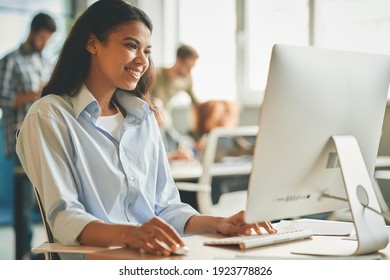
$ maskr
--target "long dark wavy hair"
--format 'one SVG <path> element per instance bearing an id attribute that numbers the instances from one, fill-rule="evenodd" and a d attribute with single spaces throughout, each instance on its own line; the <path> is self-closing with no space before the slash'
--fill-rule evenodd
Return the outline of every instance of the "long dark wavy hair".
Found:
<path id="1" fill-rule="evenodd" d="M 87 77 L 90 65 L 90 54 L 86 49 L 87 42 L 90 34 L 94 34 L 101 42 L 105 43 L 113 30 L 118 26 L 129 21 L 141 21 L 152 32 L 153 27 L 150 18 L 140 9 L 122 0 L 100 0 L 91 5 L 77 20 L 73 26 L 63 46 L 50 79 L 42 91 L 42 97 L 49 94 L 62 95 L 76 95 Z M 130 92 L 145 100 L 145 95 L 148 94 L 154 79 L 154 68 L 150 57 L 149 60 L 149 68 L 143 75 L 137 84 L 136 88 Z"/>

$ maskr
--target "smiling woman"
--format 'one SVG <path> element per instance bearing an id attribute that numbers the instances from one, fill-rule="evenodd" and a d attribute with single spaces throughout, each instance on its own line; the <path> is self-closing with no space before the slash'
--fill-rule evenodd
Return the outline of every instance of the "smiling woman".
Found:
<path id="1" fill-rule="evenodd" d="M 90 70 L 87 76 L 85 83 L 89 90 L 102 97 L 106 96 L 106 92 L 113 92 L 118 88 L 131 91 L 135 89 L 140 79 L 149 68 L 150 40 L 151 31 L 145 24 L 139 21 L 128 21 L 117 26 L 107 37 L 106 41 L 100 41 L 93 32 L 89 36 L 86 48 L 91 55 Z M 106 104 L 102 104 L 98 101 L 104 116 L 106 112 L 104 106 L 110 105 L 111 96 L 108 98 Z"/>
<path id="2" fill-rule="evenodd" d="M 153 78 L 153 69 L 150 56 L 150 40 L 152 25 L 147 15 L 141 10 L 121 0 L 100 0 L 88 8 L 75 23 L 64 45 L 50 81 L 44 89 L 43 97 L 34 103 L 24 121 L 17 140 L 17 152 L 26 173 L 39 194 L 46 212 L 49 225 L 55 240 L 67 245 L 79 244 L 97 246 L 121 245 L 159 255 L 170 255 L 185 245 L 180 236 L 186 233 L 220 232 L 229 235 L 240 234 L 250 234 L 252 229 L 261 234 L 260 227 L 264 227 L 270 234 L 274 231 L 268 221 L 245 225 L 243 211 L 227 218 L 200 215 L 190 206 L 181 202 L 169 168 L 166 152 L 153 111 L 148 94 Z M 75 258 L 79 256 L 61 254 L 61 258 Z"/>
<path id="3" fill-rule="evenodd" d="M 48 94 L 65 95 L 75 95 L 86 80 L 89 73 L 95 70 L 94 60 L 103 58 L 111 64 L 115 61 L 120 61 L 126 55 L 125 52 L 134 53 L 133 59 L 143 53 L 147 58 L 147 66 L 140 79 L 137 87 L 133 88 L 125 87 L 124 89 L 131 90 L 139 97 L 143 98 L 143 93 L 148 92 L 153 80 L 153 67 L 151 59 L 149 56 L 150 50 L 150 38 L 153 27 L 152 23 L 148 16 L 141 10 L 134 6 L 129 5 L 123 1 L 115 1 L 111 5 L 105 1 L 98 1 L 89 7 L 73 26 L 68 37 L 65 42 L 51 78 L 43 91 L 43 96 Z M 121 69 L 134 69 L 125 64 Z M 121 46 L 120 53 L 112 52 L 111 47 L 118 51 Z M 99 65 L 101 72 L 108 66 Z M 114 64 L 111 68 L 113 69 L 119 65 Z M 123 63 L 130 62 L 125 60 Z"/>

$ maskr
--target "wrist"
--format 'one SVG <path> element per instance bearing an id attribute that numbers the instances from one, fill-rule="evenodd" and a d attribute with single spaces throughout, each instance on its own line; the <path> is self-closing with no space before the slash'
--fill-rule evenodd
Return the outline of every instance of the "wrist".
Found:
<path id="1" fill-rule="evenodd" d="M 132 237 L 134 234 L 134 233 L 138 228 L 138 226 L 128 225 L 123 225 L 123 226 L 121 229 L 121 233 L 119 236 L 119 243 L 122 245 L 130 246 L 128 245 L 132 243 Z"/>
<path id="2" fill-rule="evenodd" d="M 223 223 L 224 218 L 220 217 L 214 217 L 214 232 L 217 233 L 222 233 L 222 232 L 221 228 Z"/>
<path id="3" fill-rule="evenodd" d="M 198 214 L 193 216 L 188 220 L 186 225 L 185 228 L 185 233 L 188 234 L 197 234 L 212 233 L 216 233 L 220 232 L 220 229 L 224 218 L 220 217 L 211 216 L 203 215 Z"/>

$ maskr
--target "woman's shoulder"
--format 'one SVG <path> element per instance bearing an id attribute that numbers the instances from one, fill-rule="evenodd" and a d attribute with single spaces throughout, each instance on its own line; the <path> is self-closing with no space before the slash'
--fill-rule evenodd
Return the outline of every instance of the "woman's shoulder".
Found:
<path id="1" fill-rule="evenodd" d="M 36 113 L 38 113 L 49 116 L 50 115 L 56 115 L 61 114 L 62 111 L 67 111 L 71 110 L 71 105 L 69 96 L 63 96 L 51 94 L 42 97 L 33 103 L 29 111 L 29 114 Z"/>

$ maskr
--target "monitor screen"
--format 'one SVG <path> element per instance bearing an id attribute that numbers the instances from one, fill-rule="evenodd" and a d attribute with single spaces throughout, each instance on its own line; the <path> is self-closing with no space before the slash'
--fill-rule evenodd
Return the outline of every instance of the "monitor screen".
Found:
<path id="1" fill-rule="evenodd" d="M 349 207 L 347 202 L 323 197 L 324 193 L 339 197 L 347 198 L 337 152 L 332 139 L 332 135 L 351 135 L 355 137 L 360 148 L 369 176 L 373 177 L 390 80 L 390 57 L 383 55 L 342 51 L 307 47 L 275 45 L 272 53 L 266 90 L 259 118 L 259 133 L 257 137 L 254 151 L 253 166 L 249 181 L 246 222 L 254 222 L 268 220 L 272 221 L 332 211 Z"/>

